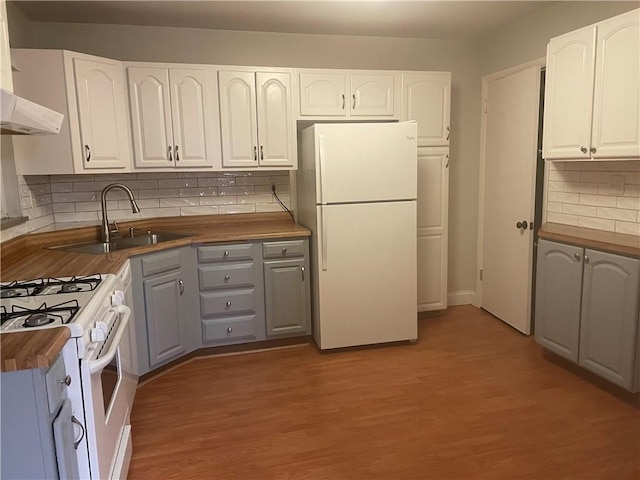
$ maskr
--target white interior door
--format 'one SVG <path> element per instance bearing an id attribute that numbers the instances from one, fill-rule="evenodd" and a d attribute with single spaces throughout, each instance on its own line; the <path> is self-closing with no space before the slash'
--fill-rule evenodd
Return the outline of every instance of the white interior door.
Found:
<path id="1" fill-rule="evenodd" d="M 535 179 L 539 106 L 539 83 L 540 67 L 535 66 L 487 82 L 487 103 L 485 149 L 483 238 L 482 251 L 482 307 L 525 334 L 530 334 L 531 288 L 534 231 L 530 229 L 534 219 L 535 197 Z M 524 223 L 524 228 L 517 228 L 518 221 Z"/>

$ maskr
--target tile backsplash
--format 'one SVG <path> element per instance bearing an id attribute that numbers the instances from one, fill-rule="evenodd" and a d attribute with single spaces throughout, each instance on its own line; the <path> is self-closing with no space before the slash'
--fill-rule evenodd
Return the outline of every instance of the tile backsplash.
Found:
<path id="1" fill-rule="evenodd" d="M 587 162 L 550 162 L 546 183 L 547 198 L 546 211 L 546 221 L 640 236 L 640 161 L 608 161 L 604 162 L 591 161 Z"/>
<path id="2" fill-rule="evenodd" d="M 275 184 L 278 197 L 290 209 L 290 185 L 288 172 L 260 172 L 196 172 L 69 175 L 31 176 L 19 177 L 20 199 L 23 215 L 30 219 L 27 223 L 2 231 L 1 239 L 5 240 L 46 226 L 52 223 L 79 222 L 98 223 L 101 217 L 100 193 L 107 184 L 116 182 L 125 184 L 131 189 L 141 210 L 140 214 L 133 214 L 127 197 L 122 190 L 113 190 L 109 192 L 107 199 L 110 220 L 123 220 L 167 216 L 270 212 L 283 211 L 271 191 L 271 185 Z"/>

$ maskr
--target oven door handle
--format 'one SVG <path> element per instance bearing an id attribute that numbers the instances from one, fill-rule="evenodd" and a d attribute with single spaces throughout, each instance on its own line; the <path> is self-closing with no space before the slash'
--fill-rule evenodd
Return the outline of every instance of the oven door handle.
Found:
<path id="1" fill-rule="evenodd" d="M 128 326 L 131 314 L 130 308 L 124 305 L 119 305 L 117 309 L 119 313 L 123 314 L 120 323 L 112 341 L 109 350 L 100 358 L 89 362 L 89 370 L 91 374 L 102 371 L 112 360 L 115 356 L 121 340 Z"/>

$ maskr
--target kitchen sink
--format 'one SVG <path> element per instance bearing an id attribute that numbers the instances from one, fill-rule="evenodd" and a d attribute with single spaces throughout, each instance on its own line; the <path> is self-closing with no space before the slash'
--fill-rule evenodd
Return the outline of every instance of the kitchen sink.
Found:
<path id="1" fill-rule="evenodd" d="M 145 234 L 132 237 L 119 237 L 109 242 L 98 242 L 73 244 L 50 247 L 51 249 L 67 251 L 79 253 L 96 254 L 103 254 L 127 249 L 142 246 L 157 244 L 190 236 L 187 234 L 179 234 L 163 232 L 150 232 Z"/>

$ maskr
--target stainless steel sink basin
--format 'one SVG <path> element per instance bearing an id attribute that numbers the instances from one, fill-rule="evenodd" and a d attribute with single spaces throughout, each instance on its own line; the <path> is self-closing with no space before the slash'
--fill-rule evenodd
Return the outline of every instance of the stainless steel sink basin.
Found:
<path id="1" fill-rule="evenodd" d="M 190 235 L 186 234 L 179 234 L 163 232 L 152 232 L 147 234 L 131 237 L 120 237 L 106 243 L 100 242 L 74 244 L 57 246 L 48 248 L 79 253 L 96 254 L 103 254 L 141 246 L 156 244 L 187 237 Z"/>

